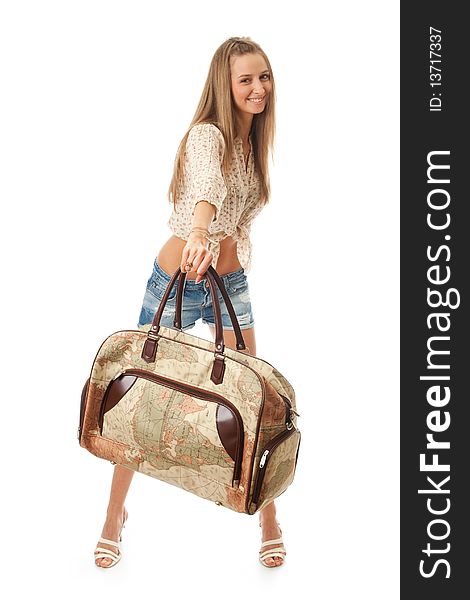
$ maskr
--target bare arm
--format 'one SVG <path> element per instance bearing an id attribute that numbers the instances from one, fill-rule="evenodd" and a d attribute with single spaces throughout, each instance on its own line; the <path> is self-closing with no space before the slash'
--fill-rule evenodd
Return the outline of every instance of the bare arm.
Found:
<path id="1" fill-rule="evenodd" d="M 195 205 L 194 212 L 194 216 L 193 220 L 192 227 L 203 227 L 207 230 L 215 214 L 216 209 L 214 205 L 206 201 L 200 201 Z"/>
<path id="2" fill-rule="evenodd" d="M 183 272 L 196 271 L 197 275 L 195 282 L 199 283 L 207 269 L 211 264 L 213 257 L 212 253 L 206 248 L 206 238 L 203 232 L 196 231 L 190 233 L 187 243 L 182 252 L 181 263 L 180 267 Z M 200 227 L 208 230 L 210 224 L 215 214 L 216 209 L 214 205 L 206 201 L 199 201 L 195 206 L 192 227 Z M 192 267 L 185 266 L 187 262 L 192 263 Z"/>

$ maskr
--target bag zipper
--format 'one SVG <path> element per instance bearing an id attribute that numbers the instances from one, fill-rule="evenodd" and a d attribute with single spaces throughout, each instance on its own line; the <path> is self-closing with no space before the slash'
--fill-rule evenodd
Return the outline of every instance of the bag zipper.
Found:
<path id="1" fill-rule="evenodd" d="M 300 414 L 295 411 L 292 407 L 292 404 L 289 398 L 278 392 L 279 396 L 283 399 L 286 405 L 286 426 L 290 429 L 292 428 L 289 426 L 292 422 L 292 414 L 294 414 L 300 418 Z"/>
<path id="2" fill-rule="evenodd" d="M 228 400 L 222 396 L 216 393 L 201 389 L 186 383 L 181 383 L 158 374 L 139 369 L 127 369 L 118 373 L 108 385 L 100 409 L 99 422 L 103 424 L 106 405 L 107 392 L 110 388 L 113 381 L 122 375 L 133 375 L 159 384 L 204 400 L 215 402 L 224 406 L 234 415 L 238 425 L 238 441 L 234 472 L 233 484 L 237 488 L 240 480 L 244 445 L 244 428 L 242 418 L 237 408 Z M 99 433 L 102 435 L 102 425 Z"/>
<path id="3" fill-rule="evenodd" d="M 260 460 L 253 493 L 252 502 L 256 504 L 258 503 L 259 496 L 267 467 L 267 465 L 274 449 L 280 444 L 296 432 L 298 431 L 295 426 L 291 423 L 292 427 L 280 433 L 267 444 Z"/>

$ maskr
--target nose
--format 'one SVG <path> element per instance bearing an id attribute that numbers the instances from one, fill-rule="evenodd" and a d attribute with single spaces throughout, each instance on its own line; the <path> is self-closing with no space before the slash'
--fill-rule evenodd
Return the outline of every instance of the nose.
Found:
<path id="1" fill-rule="evenodd" d="M 253 82 L 253 87 L 252 92 L 255 94 L 262 96 L 265 94 L 265 88 L 263 84 L 265 83 L 260 80 L 261 79 L 254 79 Z"/>

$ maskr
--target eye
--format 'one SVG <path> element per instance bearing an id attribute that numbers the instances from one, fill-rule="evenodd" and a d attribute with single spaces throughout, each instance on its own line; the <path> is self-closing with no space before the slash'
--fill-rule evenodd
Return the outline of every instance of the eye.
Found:
<path id="1" fill-rule="evenodd" d="M 270 79 L 270 74 L 263 74 L 261 77 L 261 79 L 268 80 Z M 240 80 L 240 83 L 250 82 L 250 78 L 246 78 L 242 80 Z"/>

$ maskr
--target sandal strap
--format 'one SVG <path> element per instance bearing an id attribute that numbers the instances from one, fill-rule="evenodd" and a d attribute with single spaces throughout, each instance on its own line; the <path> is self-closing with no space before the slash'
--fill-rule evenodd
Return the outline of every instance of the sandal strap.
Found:
<path id="1" fill-rule="evenodd" d="M 260 554 L 260 560 L 264 560 L 267 558 L 276 556 L 282 558 L 287 554 L 284 550 L 279 549 L 277 550 L 271 550 L 263 552 L 265 553 Z"/>
<path id="2" fill-rule="evenodd" d="M 98 547 L 95 552 L 95 559 L 98 558 L 107 558 L 111 557 L 115 559 L 121 558 L 119 557 L 121 556 L 108 549 L 104 548 Z"/>
<path id="3" fill-rule="evenodd" d="M 280 543 L 282 544 L 283 543 L 282 536 L 281 538 L 270 540 L 268 540 L 266 541 L 261 544 L 261 547 L 264 547 L 268 545 Z"/>
<path id="4" fill-rule="evenodd" d="M 109 540 L 101 537 L 99 541 L 102 542 L 112 545 L 118 548 L 119 548 L 119 543 L 112 540 Z"/>
<path id="5" fill-rule="evenodd" d="M 116 559 L 107 556 L 103 556 L 99 555 L 95 557 L 95 563 L 96 565 L 97 566 L 103 568 L 107 568 L 111 567 L 115 565 L 119 562 L 121 558 L 120 556 Z M 107 559 L 111 561 L 110 564 L 105 565 L 99 564 L 96 563 L 96 561 L 98 561 L 102 559 Z"/>

